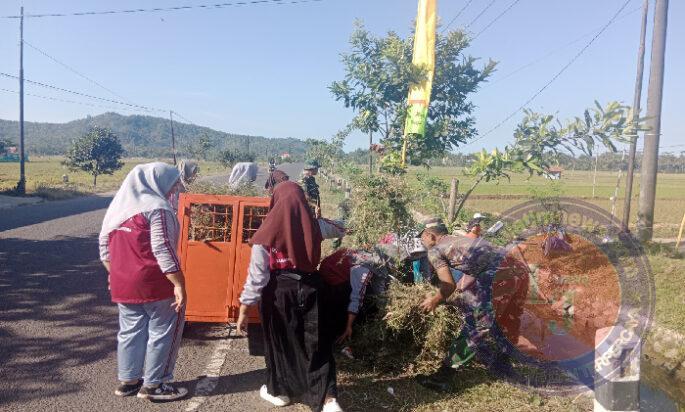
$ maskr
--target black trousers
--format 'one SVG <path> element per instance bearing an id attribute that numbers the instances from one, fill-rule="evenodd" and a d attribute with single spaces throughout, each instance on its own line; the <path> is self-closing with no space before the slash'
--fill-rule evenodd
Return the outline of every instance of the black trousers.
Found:
<path id="1" fill-rule="evenodd" d="M 318 275 L 302 275 L 300 281 L 280 274 L 273 273 L 267 286 L 263 289 L 261 303 L 261 313 L 265 344 L 266 382 L 269 393 L 275 396 L 287 396 L 298 400 L 315 411 L 320 411 L 323 407 L 326 396 L 337 397 L 335 362 L 333 356 L 331 334 L 325 327 L 326 310 L 322 290 L 322 281 Z"/>

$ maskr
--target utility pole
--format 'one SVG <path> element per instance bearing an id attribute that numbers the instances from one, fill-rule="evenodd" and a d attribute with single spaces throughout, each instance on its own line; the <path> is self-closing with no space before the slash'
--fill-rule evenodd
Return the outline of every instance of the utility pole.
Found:
<path id="1" fill-rule="evenodd" d="M 24 195 L 26 187 L 25 164 L 25 139 L 24 116 L 24 81 L 23 58 L 23 46 L 24 48 L 23 37 L 24 9 L 22 6 L 20 9 L 20 58 L 19 81 L 19 89 L 20 99 L 19 116 L 20 138 L 19 147 L 20 145 L 20 177 L 17 186 L 17 190 L 18 194 Z"/>
<path id="2" fill-rule="evenodd" d="M 176 153 L 175 136 L 174 132 L 173 117 L 173 111 L 170 110 L 170 122 L 171 134 L 172 150 L 173 164 L 175 165 L 177 164 Z"/>
<path id="3" fill-rule="evenodd" d="M 373 136 L 371 130 L 369 133 L 369 161 L 368 159 L 369 167 L 369 176 L 373 175 L 373 148 L 372 150 L 373 142 Z"/>
<path id="4" fill-rule="evenodd" d="M 633 113 L 633 134 L 630 145 L 626 179 L 626 185 L 622 223 L 623 232 L 629 232 L 630 216 L 635 163 L 637 139 L 638 139 L 638 123 L 640 112 L 642 84 L 644 68 L 645 44 L 649 6 L 649 0 L 644 0 L 643 2 L 641 30 L 638 57 L 637 74 L 634 94 Z"/>
<path id="5" fill-rule="evenodd" d="M 647 130 L 645 134 L 643 156 L 641 168 L 641 178 L 638 217 L 638 238 L 643 241 L 651 240 L 653 235 L 654 213 L 658 166 L 659 143 L 661 130 L 661 114 L 667 27 L 668 11 L 668 0 L 656 0 L 650 69 L 650 76 L 648 89 L 647 112 Z"/>

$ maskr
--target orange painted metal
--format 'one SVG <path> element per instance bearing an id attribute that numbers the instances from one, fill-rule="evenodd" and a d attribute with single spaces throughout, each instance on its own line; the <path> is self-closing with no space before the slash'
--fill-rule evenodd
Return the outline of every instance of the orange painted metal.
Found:
<path id="1" fill-rule="evenodd" d="M 180 195 L 178 216 L 181 227 L 181 235 L 179 243 L 179 253 L 181 264 L 186 280 L 188 299 L 186 310 L 186 321 L 223 323 L 237 320 L 239 304 L 238 299 L 246 278 L 251 254 L 251 249 L 248 243 L 252 235 L 258 229 L 268 210 L 269 198 L 246 197 L 184 193 Z M 256 308 L 250 314 L 250 322 L 260 322 Z"/>

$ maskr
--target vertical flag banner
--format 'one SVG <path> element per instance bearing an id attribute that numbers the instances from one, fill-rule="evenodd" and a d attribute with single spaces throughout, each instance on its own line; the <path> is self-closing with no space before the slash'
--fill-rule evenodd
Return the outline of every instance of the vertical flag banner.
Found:
<path id="1" fill-rule="evenodd" d="M 408 98 L 408 111 L 405 125 L 402 155 L 402 164 L 405 165 L 408 139 L 409 134 L 424 135 L 430 101 L 435 64 L 435 50 L 437 15 L 437 0 L 419 0 L 414 42 L 412 64 L 423 67 L 427 70 L 427 77 L 423 82 L 410 86 Z"/>

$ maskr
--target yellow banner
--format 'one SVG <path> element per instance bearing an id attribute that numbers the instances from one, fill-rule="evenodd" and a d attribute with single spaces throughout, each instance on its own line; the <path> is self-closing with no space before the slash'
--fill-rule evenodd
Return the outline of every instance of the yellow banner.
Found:
<path id="1" fill-rule="evenodd" d="M 424 135 L 431 94 L 435 63 L 435 50 L 437 15 L 437 0 L 419 0 L 414 42 L 412 64 L 427 69 L 427 78 L 422 83 L 410 86 L 408 98 L 408 113 L 405 125 L 405 136 L 411 134 Z"/>

